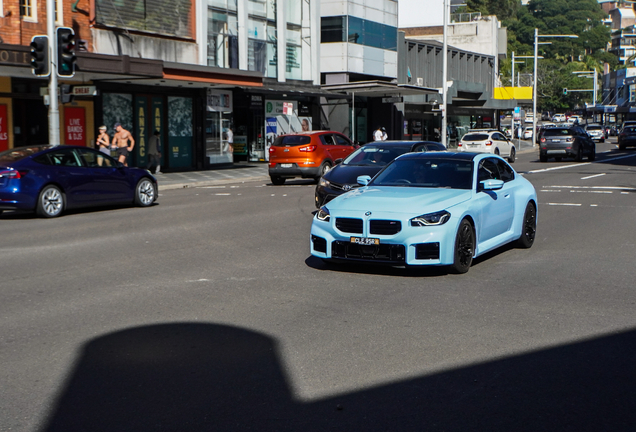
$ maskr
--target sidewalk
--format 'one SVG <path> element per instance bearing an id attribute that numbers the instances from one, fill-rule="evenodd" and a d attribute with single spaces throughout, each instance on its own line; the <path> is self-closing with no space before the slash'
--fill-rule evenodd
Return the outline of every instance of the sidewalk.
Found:
<path id="1" fill-rule="evenodd" d="M 240 162 L 227 167 L 217 168 L 211 170 L 201 171 L 192 171 L 168 173 L 159 174 L 155 176 L 158 181 L 159 191 L 192 187 L 208 186 L 250 181 L 262 181 L 269 182 L 268 167 L 267 163 L 263 162 Z M 537 147 L 532 147 L 532 141 L 526 140 L 517 141 L 515 138 L 514 143 L 517 148 L 517 154 L 529 153 L 537 151 Z M 451 148 L 450 151 L 456 150 Z"/>

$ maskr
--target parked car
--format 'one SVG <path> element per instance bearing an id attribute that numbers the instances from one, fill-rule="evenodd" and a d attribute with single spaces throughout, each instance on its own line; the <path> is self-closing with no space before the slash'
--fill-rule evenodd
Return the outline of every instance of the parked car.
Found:
<path id="1" fill-rule="evenodd" d="M 311 178 L 318 182 L 320 178 L 334 166 L 355 151 L 357 146 L 341 133 L 330 131 L 314 131 L 302 133 L 277 136 L 269 150 L 269 175 L 274 185 L 283 185 L 287 179 L 296 177 Z"/>
<path id="2" fill-rule="evenodd" d="M 620 132 L 621 131 L 627 127 L 630 126 L 636 126 L 636 121 L 632 120 L 628 120 L 623 122 L 620 128 Z"/>
<path id="3" fill-rule="evenodd" d="M 534 116 L 532 112 L 528 112 L 530 113 L 526 113 L 525 116 L 524 122 L 527 123 L 533 123 Z"/>
<path id="4" fill-rule="evenodd" d="M 360 148 L 350 155 L 341 163 L 337 165 L 322 177 L 315 189 L 315 206 L 319 208 L 330 201 L 335 197 L 358 187 L 357 178 L 362 175 L 368 175 L 372 177 L 399 155 L 410 152 L 445 151 L 446 147 L 438 142 L 390 141 L 377 141 Z"/>
<path id="5" fill-rule="evenodd" d="M 454 273 L 468 272 L 474 258 L 510 242 L 524 248 L 531 247 L 536 236 L 537 200 L 535 189 L 529 181 L 517 174 L 509 164 L 500 157 L 488 154 L 435 152 L 405 154 L 395 159 L 372 179 L 369 175 L 359 177 L 358 182 L 362 187 L 336 198 L 316 211 L 311 228 L 310 253 L 327 261 L 394 265 L 399 266 L 449 266 Z"/>
<path id="6" fill-rule="evenodd" d="M 568 127 L 558 127 L 545 129 L 540 140 L 540 150 L 539 154 L 541 162 L 547 162 L 548 158 L 554 157 L 558 161 L 565 157 L 573 157 L 577 161 L 581 161 L 584 154 L 591 161 L 595 160 L 596 152 L 595 142 L 589 136 L 585 130 L 579 126 L 572 125 Z"/>
<path id="7" fill-rule="evenodd" d="M 636 125 L 624 127 L 620 134 L 618 136 L 618 146 L 621 151 L 628 147 L 632 147 L 636 146 Z"/>
<path id="8" fill-rule="evenodd" d="M 577 115 L 572 115 L 567 119 L 567 123 L 570 124 L 579 124 L 583 122 L 583 118 Z"/>
<path id="9" fill-rule="evenodd" d="M 585 126 L 585 130 L 593 140 L 603 143 L 605 140 L 605 131 L 603 126 L 599 124 L 589 124 Z"/>
<path id="10" fill-rule="evenodd" d="M 491 153 L 496 155 L 500 155 L 507 158 L 510 163 L 514 163 L 516 156 L 516 148 L 512 141 L 506 138 L 502 133 L 497 130 L 484 130 L 480 131 L 472 131 L 464 136 L 458 144 L 458 151 L 463 152 Z"/>
<path id="11" fill-rule="evenodd" d="M 557 123 L 565 123 L 567 120 L 565 114 L 555 114 L 552 118 L 552 122 Z"/>
<path id="12" fill-rule="evenodd" d="M 63 146 L 41 145 L 14 148 L 0 153 L 0 213 L 5 210 L 21 210 L 34 211 L 41 217 L 56 217 L 67 209 L 99 205 L 122 204 L 134 204 L 145 207 L 154 203 L 157 198 L 157 181 L 147 170 L 125 166 L 109 156 L 90 148 L 75 146 Z"/>
<path id="13" fill-rule="evenodd" d="M 533 136 L 532 129 L 531 127 L 527 128 L 524 128 L 523 133 L 523 139 L 526 140 L 531 140 Z"/>

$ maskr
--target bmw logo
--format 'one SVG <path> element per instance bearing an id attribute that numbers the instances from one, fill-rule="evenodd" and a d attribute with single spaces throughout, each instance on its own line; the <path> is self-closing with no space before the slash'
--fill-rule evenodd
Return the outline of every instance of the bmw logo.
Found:
<path id="1" fill-rule="evenodd" d="M 372 213 L 373 212 L 367 211 L 365 214 L 365 216 L 370 216 Z"/>

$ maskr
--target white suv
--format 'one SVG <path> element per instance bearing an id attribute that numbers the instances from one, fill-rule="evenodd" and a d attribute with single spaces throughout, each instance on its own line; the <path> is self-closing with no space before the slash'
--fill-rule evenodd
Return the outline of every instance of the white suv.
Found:
<path id="1" fill-rule="evenodd" d="M 515 145 L 509 140 L 499 130 L 476 130 L 466 133 L 458 143 L 458 151 L 465 152 L 490 153 L 504 157 L 511 163 L 515 162 L 516 152 Z"/>

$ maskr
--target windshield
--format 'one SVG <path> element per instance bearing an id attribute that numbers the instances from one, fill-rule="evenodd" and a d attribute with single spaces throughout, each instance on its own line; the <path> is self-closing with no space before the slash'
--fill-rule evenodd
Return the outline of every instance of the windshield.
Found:
<path id="1" fill-rule="evenodd" d="M 471 189 L 472 185 L 472 170 L 473 164 L 471 160 L 440 159 L 426 159 L 400 158 L 396 160 L 377 175 L 370 184 L 374 186 L 396 186 L 436 188 L 467 189 Z"/>
<path id="2" fill-rule="evenodd" d="M 465 135 L 462 139 L 464 141 L 483 141 L 488 139 L 488 135 L 486 134 L 470 134 L 470 133 Z"/>
<path id="3" fill-rule="evenodd" d="M 543 135 L 547 137 L 552 136 L 569 136 L 573 134 L 570 131 L 570 129 L 560 128 L 549 128 L 551 129 L 546 129 Z"/>
<path id="4" fill-rule="evenodd" d="M 359 166 L 385 166 L 399 155 L 409 152 L 411 148 L 410 146 L 398 146 L 366 145 L 347 157 L 342 163 L 342 165 Z"/>
<path id="5" fill-rule="evenodd" d="M 0 165 L 7 165 L 25 158 L 42 151 L 51 147 L 52 146 L 33 146 L 29 147 L 19 147 L 1 152 L 0 153 Z"/>

